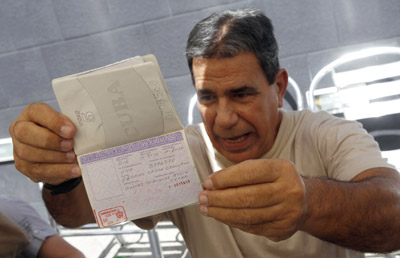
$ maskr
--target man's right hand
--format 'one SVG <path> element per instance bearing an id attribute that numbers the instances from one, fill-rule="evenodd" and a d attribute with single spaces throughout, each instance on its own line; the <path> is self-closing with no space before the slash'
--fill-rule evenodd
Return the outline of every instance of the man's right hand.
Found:
<path id="1" fill-rule="evenodd" d="M 75 127 L 71 121 L 65 116 L 57 112 L 48 105 L 44 103 L 35 103 L 27 106 L 25 108 L 16 120 L 10 125 L 9 132 L 13 140 L 15 167 L 21 172 L 35 182 L 42 182 L 56 185 L 73 178 L 80 177 L 81 173 L 76 160 L 76 156 L 73 151 L 73 137 L 76 131 Z"/>

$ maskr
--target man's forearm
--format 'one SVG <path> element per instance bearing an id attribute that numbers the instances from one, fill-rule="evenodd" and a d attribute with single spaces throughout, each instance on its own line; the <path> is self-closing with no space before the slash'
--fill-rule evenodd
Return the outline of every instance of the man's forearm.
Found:
<path id="1" fill-rule="evenodd" d="M 308 205 L 304 223 L 300 230 L 302 230 L 327 241 L 343 246 L 365 252 L 390 252 L 400 248 L 400 213 L 400 179 L 398 174 L 389 169 L 377 169 L 381 171 L 379 172 L 375 169 L 365 174 L 370 174 L 365 177 L 356 178 L 351 182 L 339 182 L 330 180 L 316 179 L 309 178 L 304 180 L 306 185 Z M 380 174 L 383 172 L 385 176 L 374 176 L 374 173 Z"/>
<path id="2" fill-rule="evenodd" d="M 67 227 L 78 227 L 85 224 L 95 222 L 88 198 L 82 181 L 79 185 L 70 192 L 65 194 L 51 195 L 49 190 L 43 189 L 42 196 L 43 194 L 43 199 L 49 212 L 56 221 L 60 224 Z"/>

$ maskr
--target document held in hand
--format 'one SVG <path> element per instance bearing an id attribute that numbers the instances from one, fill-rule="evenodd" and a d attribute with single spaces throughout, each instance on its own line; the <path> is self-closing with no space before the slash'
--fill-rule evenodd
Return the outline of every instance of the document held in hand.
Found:
<path id="1" fill-rule="evenodd" d="M 100 68 L 52 80 L 53 89 L 62 112 L 75 124 L 77 130 L 74 140 L 74 150 L 77 155 L 87 193 L 98 225 L 104 227 L 156 214 L 196 203 L 201 189 L 200 181 L 187 142 L 183 126 L 175 109 L 165 84 L 156 59 L 152 54 L 128 59 Z"/>

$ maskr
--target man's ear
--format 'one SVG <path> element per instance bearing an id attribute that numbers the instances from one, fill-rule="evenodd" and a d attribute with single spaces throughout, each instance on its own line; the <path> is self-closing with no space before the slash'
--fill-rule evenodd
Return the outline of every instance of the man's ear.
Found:
<path id="1" fill-rule="evenodd" d="M 280 69 L 275 78 L 275 83 L 277 87 L 278 93 L 278 101 L 279 107 L 281 107 L 283 106 L 283 102 L 284 96 L 285 95 L 288 83 L 288 74 L 286 70 L 287 69 Z"/>

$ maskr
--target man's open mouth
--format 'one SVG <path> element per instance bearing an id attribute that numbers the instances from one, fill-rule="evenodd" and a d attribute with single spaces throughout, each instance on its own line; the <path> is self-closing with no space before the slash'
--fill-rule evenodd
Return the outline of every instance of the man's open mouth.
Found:
<path id="1" fill-rule="evenodd" d="M 228 138 L 224 138 L 225 141 L 229 143 L 238 143 L 245 140 L 248 137 L 249 133 L 246 133 L 246 134 L 236 137 Z"/>

